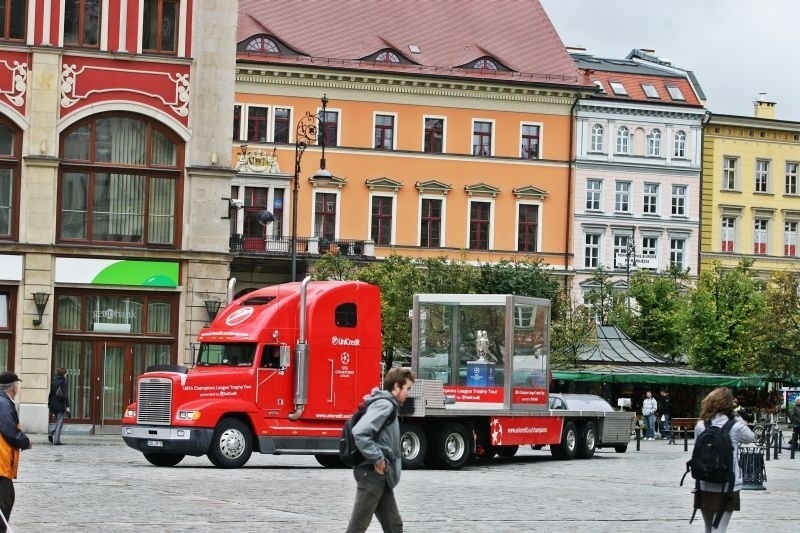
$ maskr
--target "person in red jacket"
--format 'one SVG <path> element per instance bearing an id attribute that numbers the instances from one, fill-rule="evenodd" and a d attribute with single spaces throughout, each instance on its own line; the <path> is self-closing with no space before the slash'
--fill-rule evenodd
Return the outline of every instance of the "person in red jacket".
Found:
<path id="1" fill-rule="evenodd" d="M 0 533 L 6 533 L 7 525 L 15 500 L 15 493 L 13 481 L 17 476 L 17 471 L 19 462 L 20 450 L 30 449 L 32 445 L 30 440 L 20 429 L 18 414 L 13 400 L 18 393 L 20 380 L 16 373 L 7 371 L 0 373 L 0 437 L 0 490 L 0 510 L 4 516 L 0 522 Z"/>

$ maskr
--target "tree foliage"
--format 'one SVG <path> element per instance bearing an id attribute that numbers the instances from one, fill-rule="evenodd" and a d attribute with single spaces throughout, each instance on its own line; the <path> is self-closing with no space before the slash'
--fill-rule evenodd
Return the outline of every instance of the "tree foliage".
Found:
<path id="1" fill-rule="evenodd" d="M 551 362 L 552 366 L 571 367 L 577 366 L 580 359 L 580 354 L 596 344 L 596 324 L 589 309 L 585 306 L 572 302 L 563 306 L 564 314 L 559 320 L 553 321 L 550 334 L 550 346 Z"/>
<path id="2" fill-rule="evenodd" d="M 686 351 L 690 361 L 695 368 L 713 372 L 736 374 L 751 370 L 753 366 L 747 363 L 750 358 L 760 359 L 759 353 L 763 348 L 763 322 L 766 309 L 760 283 L 751 270 L 752 263 L 744 260 L 733 270 L 725 270 L 717 262 L 708 270 L 702 272 L 695 287 L 689 294 L 689 309 L 683 325 Z"/>
<path id="3" fill-rule="evenodd" d="M 355 264 L 346 257 L 340 254 L 328 252 L 321 256 L 310 268 L 309 273 L 314 280 L 323 280 L 342 281 L 355 279 L 358 268 Z"/>
<path id="4" fill-rule="evenodd" d="M 683 326 L 688 303 L 687 291 L 689 287 L 688 273 L 672 266 L 667 274 L 653 274 L 647 271 L 639 271 L 632 275 L 630 281 L 630 294 L 637 304 L 629 319 L 629 327 L 626 331 L 634 340 L 655 353 L 676 358 L 682 355 Z"/>
<path id="5" fill-rule="evenodd" d="M 764 374 L 771 378 L 783 378 L 793 376 L 800 376 L 800 309 L 800 285 L 796 274 L 786 271 L 773 273 L 766 288 L 765 296 L 766 314 L 769 318 L 762 323 L 763 328 L 764 348 L 746 361 L 746 367 L 751 371 Z"/>

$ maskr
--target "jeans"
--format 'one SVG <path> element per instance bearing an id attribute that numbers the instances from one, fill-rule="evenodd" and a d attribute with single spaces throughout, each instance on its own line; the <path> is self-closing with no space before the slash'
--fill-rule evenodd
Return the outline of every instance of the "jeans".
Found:
<path id="1" fill-rule="evenodd" d="M 356 498 L 346 533 L 362 533 L 369 527 L 373 514 L 378 518 L 384 532 L 403 533 L 403 523 L 396 502 L 393 491 L 386 482 L 385 476 L 377 473 L 372 466 L 366 467 L 358 466 L 352 471 L 357 484 Z"/>
<path id="2" fill-rule="evenodd" d="M 667 415 L 663 415 L 664 419 L 662 423 L 662 428 L 661 432 L 662 434 L 662 438 L 666 439 L 668 438 L 670 442 L 675 442 L 672 434 L 671 425 L 671 417 Z"/>
<path id="3" fill-rule="evenodd" d="M 7 521 L 10 520 L 10 516 L 15 500 L 15 491 L 12 479 L 4 477 L 0 477 L 0 510 Z M 0 518 L 0 533 L 5 533 L 7 530 L 5 523 Z"/>
<path id="4" fill-rule="evenodd" d="M 643 416 L 645 419 L 645 438 L 655 438 L 655 415 L 653 414 Z"/>
<path id="5" fill-rule="evenodd" d="M 55 414 L 56 418 L 55 424 L 50 432 L 52 439 L 53 444 L 60 444 L 61 442 L 60 438 L 63 425 L 64 415 L 63 411 L 62 413 Z"/>

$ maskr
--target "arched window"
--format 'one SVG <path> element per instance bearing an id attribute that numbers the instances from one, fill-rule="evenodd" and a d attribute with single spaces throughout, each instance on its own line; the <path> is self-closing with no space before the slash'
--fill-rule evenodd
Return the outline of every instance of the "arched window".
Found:
<path id="1" fill-rule="evenodd" d="M 493 61 L 487 58 L 481 58 L 474 63 L 473 66 L 474 69 L 483 70 L 491 70 L 495 71 L 498 70 L 497 64 Z"/>
<path id="2" fill-rule="evenodd" d="M 676 132 L 674 140 L 674 147 L 673 156 L 677 158 L 686 158 L 686 133 L 681 130 Z"/>
<path id="3" fill-rule="evenodd" d="M 596 124 L 592 127 L 591 134 L 591 152 L 602 152 L 604 144 L 604 128 L 600 124 Z"/>
<path id="4" fill-rule="evenodd" d="M 129 246 L 175 246 L 178 241 L 180 222 L 179 198 L 182 184 L 183 144 L 164 127 L 153 121 L 135 116 L 106 114 L 92 117 L 72 127 L 62 134 L 60 153 L 62 161 L 59 172 L 57 233 L 59 242 L 85 242 L 102 244 L 123 243 Z"/>
<path id="5" fill-rule="evenodd" d="M 0 117 L 0 240 L 15 240 L 18 235 L 19 204 L 21 145 L 21 132 L 13 125 Z"/>
<path id="6" fill-rule="evenodd" d="M 629 130 L 626 126 L 622 126 L 617 130 L 616 147 L 616 152 L 619 154 L 630 154 L 630 134 Z"/>
<path id="7" fill-rule="evenodd" d="M 647 156 L 661 156 L 661 132 L 657 129 L 653 129 L 647 136 Z"/>
<path id="8" fill-rule="evenodd" d="M 394 52 L 388 51 L 383 51 L 378 54 L 375 59 L 376 62 L 399 63 L 401 62 L 399 57 Z"/>
<path id="9" fill-rule="evenodd" d="M 246 51 L 267 54 L 279 54 L 280 52 L 279 48 L 273 40 L 263 36 L 257 36 L 249 41 L 246 46 Z"/>

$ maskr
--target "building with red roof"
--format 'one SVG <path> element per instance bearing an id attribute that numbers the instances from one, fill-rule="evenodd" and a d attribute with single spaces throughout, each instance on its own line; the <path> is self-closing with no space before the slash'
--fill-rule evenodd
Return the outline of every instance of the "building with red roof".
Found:
<path id="1" fill-rule="evenodd" d="M 624 59 L 598 58 L 581 49 L 571 49 L 575 64 L 598 91 L 580 100 L 577 110 L 576 158 L 573 245 L 575 260 L 574 292 L 580 302 L 595 287 L 590 278 L 600 267 L 609 271 L 618 290 L 626 291 L 629 272 L 638 269 L 665 271 L 673 264 L 692 275 L 697 275 L 699 252 L 701 149 L 705 96 L 693 73 L 679 68 L 649 51 L 635 49 Z"/>
<path id="2" fill-rule="evenodd" d="M 580 95 L 594 92 L 594 86 L 577 68 L 537 0 L 500 0 L 496 2 L 330 1 L 321 6 L 313 2 L 241 0 L 239 6 L 233 160 L 239 170 L 230 195 L 244 206 L 232 216 L 233 275 L 247 286 L 285 280 L 290 273 L 293 210 L 297 210 L 297 278 L 319 254 L 330 249 L 363 261 L 394 253 L 422 257 L 444 256 L 480 262 L 536 257 L 565 274 L 572 270 L 570 219 L 572 109 Z M 296 205 L 292 205 L 298 121 L 308 113 L 324 135 L 324 162 L 330 176 L 314 176 L 323 156 L 319 140 L 312 141 L 300 162 Z M 273 212 L 276 221 L 265 228 L 257 223 L 257 214 L 265 208 Z M 328 100 L 321 118 L 323 94 Z"/>

